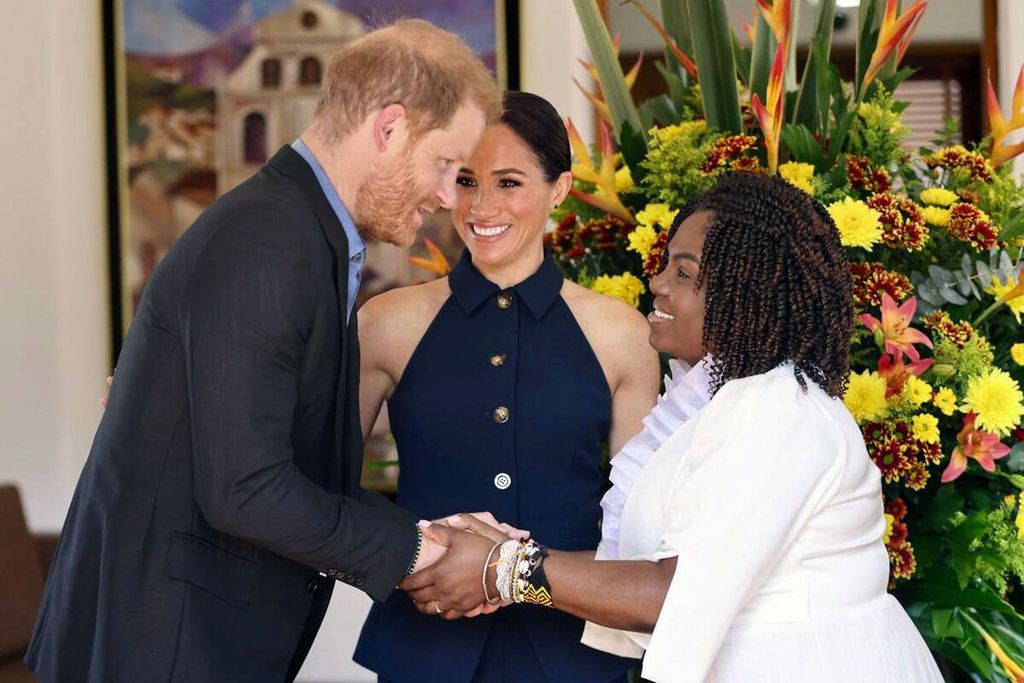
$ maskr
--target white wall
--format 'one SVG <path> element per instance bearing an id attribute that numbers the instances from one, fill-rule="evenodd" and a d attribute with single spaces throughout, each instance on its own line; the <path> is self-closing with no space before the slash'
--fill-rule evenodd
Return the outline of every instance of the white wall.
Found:
<path id="1" fill-rule="evenodd" d="M 99 2 L 34 1 L 3 3 L 5 18 L 0 26 L 0 93 L 0 147 L 4 152 L 0 168 L 0 387 L 0 481 L 15 481 L 22 490 L 30 526 L 38 531 L 59 529 L 97 424 L 110 352 L 103 157 L 101 20 Z"/>

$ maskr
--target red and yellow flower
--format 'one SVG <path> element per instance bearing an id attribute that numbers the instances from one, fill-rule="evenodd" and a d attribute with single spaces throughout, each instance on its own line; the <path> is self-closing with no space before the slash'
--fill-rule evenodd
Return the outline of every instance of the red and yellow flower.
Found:
<path id="1" fill-rule="evenodd" d="M 968 463 L 968 458 L 973 459 L 986 471 L 991 472 L 995 470 L 995 460 L 1006 456 L 1010 451 L 1009 447 L 1001 443 L 998 435 L 976 429 L 975 425 L 976 417 L 975 413 L 969 412 L 964 420 L 963 427 L 957 437 L 958 445 L 950 456 L 950 461 L 941 478 L 942 483 L 947 483 L 956 479 L 965 471 Z"/>
<path id="2" fill-rule="evenodd" d="M 906 249 L 910 251 L 918 251 L 923 248 L 929 237 L 929 233 L 921 207 L 906 196 L 886 192 L 873 195 L 866 200 L 867 206 L 879 212 L 882 226 L 882 243 L 892 249 Z"/>
<path id="3" fill-rule="evenodd" d="M 913 361 L 917 361 L 921 358 L 915 344 L 923 344 L 931 349 L 933 343 L 924 333 L 910 326 L 917 304 L 916 297 L 912 297 L 898 306 L 893 298 L 883 293 L 881 309 L 881 320 L 867 314 L 860 315 L 858 319 L 883 340 L 886 352 L 896 355 L 905 354 Z"/>

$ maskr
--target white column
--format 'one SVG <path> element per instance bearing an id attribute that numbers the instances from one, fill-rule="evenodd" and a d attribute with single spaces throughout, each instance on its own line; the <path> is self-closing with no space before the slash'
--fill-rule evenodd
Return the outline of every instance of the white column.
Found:
<path id="1" fill-rule="evenodd" d="M 105 183 L 103 149 L 103 100 L 100 3 L 68 3 L 61 0 L 37 0 L 26 3 L 6 3 L 7 18 L 0 25 L 0 89 L 6 94 L 0 110 L 0 146 L 6 151 L 0 165 L 0 386 L 0 480 L 20 486 L 29 524 L 35 530 L 57 530 L 61 525 L 102 409 L 98 405 L 109 363 L 109 287 L 106 275 Z"/>
<path id="2" fill-rule="evenodd" d="M 997 11 L 997 39 L 999 80 L 997 87 L 999 100 L 1002 105 L 1004 117 L 1009 113 L 1013 90 L 1019 70 L 1024 63 L 1024 41 L 1019 37 L 1024 29 L 1024 3 L 1020 0 L 999 0 Z M 1024 154 L 1015 159 L 1015 169 L 1018 174 L 1024 173 Z M 1011 136 L 1010 141 L 1015 142 L 1024 139 L 1024 134 L 1018 132 Z"/>
<path id="3" fill-rule="evenodd" d="M 576 15 L 572 0 L 520 0 L 520 57 L 521 89 L 544 97 L 552 103 L 563 117 L 571 117 L 586 142 L 593 142 L 594 111 L 592 106 L 570 79 L 575 76 L 585 87 L 593 87 L 589 76 L 578 62 L 577 58 L 590 59 L 582 29 Z"/>

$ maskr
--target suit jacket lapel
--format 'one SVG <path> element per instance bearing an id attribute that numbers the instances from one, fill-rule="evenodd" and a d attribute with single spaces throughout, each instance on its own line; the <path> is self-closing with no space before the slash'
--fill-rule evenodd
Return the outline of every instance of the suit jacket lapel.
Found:
<path id="1" fill-rule="evenodd" d="M 339 332 L 341 353 L 336 394 L 335 429 L 335 445 L 337 456 L 333 470 L 333 488 L 358 487 L 361 470 L 362 439 L 358 416 L 354 421 L 356 434 L 350 433 L 353 421 L 345 417 L 351 408 L 350 395 L 354 397 L 357 405 L 358 391 L 349 391 L 348 382 L 358 383 L 358 343 L 355 310 L 350 325 L 346 324 L 349 268 L 347 237 L 337 215 L 331 207 L 309 165 L 294 149 L 286 145 L 275 154 L 269 163 L 296 181 L 302 186 L 310 200 L 319 221 L 321 229 L 334 253 L 334 275 L 339 321 Z M 356 460 L 356 482 L 349 481 L 352 467 L 343 467 L 346 456 L 353 451 L 359 456 L 348 460 Z M 350 372 L 351 356 L 354 351 L 356 360 L 355 372 Z"/>

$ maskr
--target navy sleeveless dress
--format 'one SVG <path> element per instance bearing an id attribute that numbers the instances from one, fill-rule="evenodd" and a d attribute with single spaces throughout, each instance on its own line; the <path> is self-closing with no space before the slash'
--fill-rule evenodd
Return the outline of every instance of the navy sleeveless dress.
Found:
<path id="1" fill-rule="evenodd" d="M 538 271 L 521 283 L 503 291 L 476 270 L 467 250 L 448 277 L 452 292 L 416 348 L 387 406 L 400 461 L 398 504 L 422 518 L 433 519 L 457 512 L 491 511 L 499 520 L 531 531 L 535 538 L 552 548 L 571 551 L 594 550 L 600 539 L 601 500 L 605 478 L 600 464 L 610 425 L 611 394 L 600 364 L 560 292 L 564 279 L 548 253 Z M 549 608 L 518 604 L 478 618 L 449 621 L 419 613 L 406 593 L 397 590 L 386 603 L 374 605 L 364 627 L 353 659 L 379 674 L 382 681 L 425 683 L 547 681 L 554 683 L 605 683 L 622 680 L 634 661 L 616 657 L 580 644 L 584 621 Z"/>

